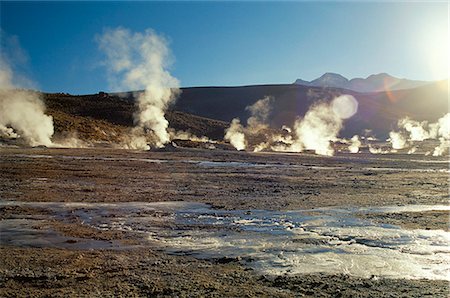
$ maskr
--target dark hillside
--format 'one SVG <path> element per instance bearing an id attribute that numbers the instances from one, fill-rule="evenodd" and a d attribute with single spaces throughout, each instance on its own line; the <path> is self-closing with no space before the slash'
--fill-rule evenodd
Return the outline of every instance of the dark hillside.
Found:
<path id="1" fill-rule="evenodd" d="M 110 96 L 104 93 L 89 95 L 77 96 L 66 94 L 56 93 L 58 94 L 42 94 L 47 107 L 47 113 L 53 116 L 55 125 L 55 129 L 57 133 L 76 131 L 81 139 L 90 140 L 117 141 L 120 134 L 124 133 L 126 129 L 133 126 L 133 114 L 135 110 L 135 106 L 131 101 L 123 99 L 117 96 Z M 179 130 L 188 131 L 198 136 L 206 136 L 212 139 L 222 139 L 224 134 L 224 130 L 229 125 L 225 122 L 201 117 L 178 111 L 168 111 L 166 116 L 170 123 L 170 127 Z"/>
<path id="2" fill-rule="evenodd" d="M 419 120 L 435 121 L 448 112 L 448 93 L 447 80 L 412 89 L 371 93 L 360 93 L 344 89 L 313 87 L 297 85 L 271 85 L 232 87 L 207 87 L 185 88 L 176 103 L 174 109 L 204 117 L 227 121 L 237 117 L 244 121 L 248 118 L 249 114 L 245 107 L 266 96 L 275 96 L 275 101 L 270 123 L 274 129 L 284 124 L 291 125 L 298 116 L 303 116 L 311 104 L 323 100 L 330 100 L 334 97 L 343 94 L 351 94 L 359 101 L 359 109 L 357 114 L 347 122 L 342 136 L 350 136 L 354 134 L 362 134 L 365 129 L 372 129 L 375 135 L 382 137 L 395 127 L 398 120 L 406 116 Z"/>
<path id="3" fill-rule="evenodd" d="M 181 95 L 166 115 L 171 127 L 177 130 L 189 131 L 198 136 L 206 136 L 212 139 L 222 139 L 229 121 L 238 116 L 245 123 L 250 113 L 244 109 L 265 96 L 273 96 L 275 100 L 269 121 L 272 128 L 279 128 L 283 125 L 292 125 L 297 117 L 304 115 L 312 104 L 322 101 L 329 101 L 333 98 L 342 94 L 351 94 L 359 101 L 359 112 L 346 122 L 341 136 L 350 137 L 355 134 L 363 135 L 366 129 L 372 130 L 374 135 L 383 138 L 395 127 L 398 120 L 406 116 L 416 120 L 434 122 L 448 112 L 448 97 L 447 80 L 412 89 L 385 92 L 361 93 L 342 89 L 314 87 L 291 84 L 287 85 L 270 85 L 231 87 L 205 87 L 183 88 Z M 133 126 L 133 115 L 135 108 L 131 94 L 126 98 L 100 92 L 99 94 L 78 96 L 63 94 L 43 94 L 48 113 L 53 115 L 57 132 L 77 130 L 81 139 L 113 140 L 126 129 Z"/>

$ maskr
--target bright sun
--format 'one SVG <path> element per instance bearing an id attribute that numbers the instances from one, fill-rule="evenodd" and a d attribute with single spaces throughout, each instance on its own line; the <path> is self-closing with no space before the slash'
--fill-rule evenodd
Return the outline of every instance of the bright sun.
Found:
<path id="1" fill-rule="evenodd" d="M 431 73 L 434 78 L 448 78 L 449 72 L 449 36 L 448 27 L 429 26 L 426 31 L 422 32 L 423 34 L 422 44 L 420 46 L 424 60 L 423 62 L 427 64 Z"/>

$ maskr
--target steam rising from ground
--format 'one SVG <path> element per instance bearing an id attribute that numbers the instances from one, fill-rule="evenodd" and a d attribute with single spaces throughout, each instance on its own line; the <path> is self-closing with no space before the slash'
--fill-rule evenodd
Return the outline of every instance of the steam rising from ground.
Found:
<path id="1" fill-rule="evenodd" d="M 370 153 L 377 154 L 395 153 L 408 147 L 407 154 L 416 153 L 420 148 L 418 142 L 430 139 L 439 140 L 440 144 L 428 153 L 436 157 L 447 153 L 450 147 L 450 113 L 446 114 L 435 123 L 421 122 L 407 118 L 399 119 L 398 124 L 399 130 L 389 132 L 389 139 L 392 149 L 379 144 L 373 144 L 372 141 L 378 141 L 372 137 L 360 137 L 356 134 L 349 140 L 339 138 L 339 133 L 343 127 L 344 121 L 354 115 L 358 108 L 358 103 L 352 95 L 342 95 L 329 102 L 321 102 L 313 104 L 302 118 L 297 119 L 292 128 L 284 125 L 280 130 L 269 129 L 268 120 L 272 108 L 273 98 L 267 97 L 259 100 L 246 108 L 251 114 L 247 121 L 247 126 L 243 126 L 238 118 L 234 118 L 224 137 L 238 150 L 249 149 L 256 152 L 268 149 L 275 151 L 296 152 L 301 152 L 305 150 L 313 150 L 316 154 L 329 156 L 334 155 L 335 148 L 334 143 L 348 144 L 347 149 L 350 153 L 358 153 L 364 142 Z M 259 142 L 255 143 L 255 136 L 259 136 Z M 370 135 L 370 130 L 365 133 Z"/>
<path id="2" fill-rule="evenodd" d="M 318 154 L 323 155 L 334 155 L 334 150 L 330 142 L 338 140 L 338 135 L 343 126 L 343 121 L 356 113 L 358 106 L 356 99 L 350 95 L 342 95 L 334 99 L 330 102 L 323 102 L 312 106 L 307 112 L 304 117 L 296 120 L 292 129 L 286 126 L 282 126 L 282 133 L 275 133 L 268 129 L 267 121 L 272 109 L 273 98 L 267 97 L 259 100 L 245 109 L 251 112 L 251 114 L 247 121 L 247 126 L 243 127 L 237 118 L 233 119 L 231 125 L 226 131 L 225 139 L 229 141 L 236 149 L 241 150 L 247 147 L 249 137 L 257 134 L 263 131 L 264 137 L 263 141 L 255 145 L 253 151 L 260 151 L 269 147 L 275 151 L 283 151 L 300 152 L 306 149 L 313 150 Z M 352 150 L 358 152 L 361 143 L 356 135 L 352 140 Z"/>
<path id="3" fill-rule="evenodd" d="M 51 138 L 54 132 L 53 125 L 53 121 L 52 117 L 45 114 L 45 106 L 36 93 L 22 90 L 10 90 L 2 89 L 0 92 L 0 127 L 1 135 L 5 137 L 11 137 L 15 138 L 20 137 L 24 139 L 26 143 L 32 146 L 42 145 L 49 146 L 52 144 Z"/>
<path id="4" fill-rule="evenodd" d="M 25 51 L 21 48 L 17 37 L 8 35 L 0 29 L 1 42 L 0 63 L 0 138 L 12 138 L 31 146 L 37 146 L 42 145 L 50 147 L 86 147 L 90 145 L 78 139 L 75 133 L 69 133 L 65 132 L 57 136 L 54 136 L 54 128 L 52 116 L 45 114 L 46 107 L 39 92 L 21 89 L 22 86 L 34 86 L 31 81 L 13 69 L 14 64 L 11 61 L 22 63 L 26 63 L 27 57 Z M 14 51 L 11 58 L 8 54 L 8 49 Z"/>
<path id="5" fill-rule="evenodd" d="M 151 147 L 162 147 L 172 139 L 190 140 L 200 142 L 213 142 L 205 137 L 198 137 L 187 132 L 171 130 L 164 114 L 180 93 L 178 80 L 170 75 L 167 69 L 170 64 L 170 52 L 165 38 L 150 30 L 140 33 L 135 33 L 123 28 L 108 29 L 97 40 L 100 48 L 106 55 L 106 62 L 111 84 L 115 90 L 140 89 L 144 87 L 145 91 L 136 93 L 138 110 L 134 115 L 135 126 L 128 135 L 124 136 L 124 148 L 145 149 Z M 303 117 L 296 120 L 292 128 L 284 126 L 278 131 L 269 128 L 268 121 L 272 110 L 273 98 L 268 96 L 258 100 L 245 109 L 251 113 L 244 127 L 238 118 L 233 119 L 230 126 L 225 133 L 225 138 L 238 150 L 250 149 L 256 151 L 266 150 L 300 152 L 306 150 L 312 150 L 319 155 L 334 155 L 332 143 L 339 140 L 338 136 L 343 126 L 344 120 L 350 118 L 357 112 L 358 103 L 352 95 L 342 95 L 329 102 L 321 102 L 312 105 Z M 23 78 L 18 80 L 6 56 L 0 51 L 0 138 L 19 138 L 31 146 L 85 147 L 91 145 L 79 140 L 76 135 L 54 137 L 53 118 L 45 113 L 45 105 L 38 92 L 19 89 L 18 81 L 28 81 Z M 408 148 L 408 153 L 415 153 L 419 148 L 418 143 L 430 139 L 439 140 L 440 144 L 428 153 L 437 156 L 446 154 L 450 147 L 450 112 L 434 123 L 422 122 L 407 118 L 399 119 L 398 130 L 389 132 L 389 140 L 392 148 L 377 148 L 368 144 L 370 153 L 386 153 Z M 351 153 L 358 153 L 362 144 L 361 139 L 356 135 L 346 142 Z"/>
<path id="6" fill-rule="evenodd" d="M 343 120 L 351 117 L 356 113 L 358 106 L 356 99 L 350 95 L 343 95 L 333 99 L 331 103 L 324 102 L 312 106 L 305 115 L 304 117 L 297 120 L 294 125 L 295 141 L 293 145 L 300 149 L 301 152 L 303 149 L 314 150 L 317 154 L 330 156 L 334 154 L 334 150 L 330 143 L 338 139 L 338 135 L 343 126 Z"/>
<path id="7" fill-rule="evenodd" d="M 138 111 L 134 116 L 136 125 L 126 142 L 128 148 L 147 149 L 149 141 L 152 146 L 162 147 L 171 140 L 168 130 L 169 123 L 165 117 L 165 112 L 170 104 L 174 102 L 179 93 L 179 81 L 170 75 L 167 69 L 170 61 L 170 52 L 165 38 L 157 34 L 153 30 L 149 29 L 142 33 L 135 33 L 123 28 L 107 29 L 98 39 L 99 47 L 106 55 L 107 59 L 106 63 L 114 88 L 124 90 L 145 88 L 144 92 L 139 94 L 137 102 Z"/>
<path id="8" fill-rule="evenodd" d="M 32 146 L 43 145 L 48 146 L 52 145 L 51 138 L 54 132 L 52 117 L 45 114 L 45 105 L 37 92 L 17 89 L 19 88 L 13 84 L 13 72 L 10 66 L 4 57 L 0 56 L 0 136 L 6 138 L 22 138 L 27 144 Z"/>
<path id="9" fill-rule="evenodd" d="M 440 145 L 435 148 L 433 152 L 433 156 L 440 156 L 446 153 L 450 146 L 450 113 L 448 113 L 434 123 L 429 123 L 426 121 L 419 122 L 408 118 L 404 118 L 398 121 L 398 126 L 399 130 L 390 132 L 388 141 L 391 143 L 393 149 L 402 149 L 410 147 L 412 144 L 430 139 L 437 139 L 440 141 Z M 418 147 L 414 146 L 407 152 L 412 153 L 416 151 Z"/>
<path id="10" fill-rule="evenodd" d="M 247 121 L 247 132 L 251 134 L 257 133 L 263 129 L 268 128 L 267 121 L 270 114 L 272 110 L 272 105 L 273 97 L 267 96 L 257 101 L 252 105 L 246 107 L 246 111 L 250 111 L 251 115 Z"/>
<path id="11" fill-rule="evenodd" d="M 257 101 L 252 105 L 246 107 L 246 110 L 250 112 L 251 116 L 247 119 L 247 126 L 245 127 L 240 123 L 240 119 L 236 118 L 232 120 L 230 127 L 226 131 L 225 136 L 225 140 L 227 140 L 238 150 L 242 150 L 246 149 L 248 142 L 247 140 L 249 136 L 254 136 L 259 133 L 268 128 L 267 121 L 272 109 L 271 105 L 274 97 L 267 96 Z M 255 146 L 254 150 L 259 151 L 267 147 L 267 143 L 263 142 Z"/>
<path id="12" fill-rule="evenodd" d="M 401 133 L 393 131 L 392 130 L 389 134 L 389 141 L 391 142 L 393 150 L 394 149 L 402 149 L 408 146 L 408 141 L 406 137 Z"/>
<path id="13" fill-rule="evenodd" d="M 387 154 L 391 152 L 391 150 L 387 150 L 380 147 L 373 147 L 373 146 L 369 144 L 369 152 L 372 154 Z"/>
<path id="14" fill-rule="evenodd" d="M 351 153 L 358 153 L 361 145 L 362 145 L 361 141 L 358 135 L 354 135 L 350 140 L 351 142 L 348 148 Z"/>
<path id="15" fill-rule="evenodd" d="M 53 147 L 66 148 L 86 148 L 91 147 L 94 145 L 89 141 L 85 141 L 80 139 L 76 131 L 71 131 L 69 132 L 65 132 L 59 135 L 53 137 Z"/>
<path id="16" fill-rule="evenodd" d="M 217 141 L 212 140 L 205 136 L 198 137 L 198 136 L 187 131 L 177 131 L 174 129 L 169 128 L 168 130 L 170 135 L 170 139 L 172 140 L 176 139 L 183 140 L 187 140 L 196 142 L 207 143 L 217 143 Z"/>
<path id="17" fill-rule="evenodd" d="M 232 121 L 230 126 L 226 131 L 224 139 L 229 141 L 231 145 L 235 147 L 238 150 L 245 150 L 247 143 L 244 132 L 244 128 L 240 122 L 239 118 L 234 118 Z"/>

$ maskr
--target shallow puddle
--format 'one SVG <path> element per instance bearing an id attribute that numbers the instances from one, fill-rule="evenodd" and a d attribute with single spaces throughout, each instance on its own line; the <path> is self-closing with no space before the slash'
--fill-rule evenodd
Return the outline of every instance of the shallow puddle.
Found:
<path id="1" fill-rule="evenodd" d="M 64 237 L 50 229 L 36 228 L 40 221 L 50 218 L 65 222 L 75 217 L 81 224 L 101 230 L 115 230 L 126 231 L 139 235 L 142 244 L 162 249 L 172 254 L 192 255 L 198 258 L 229 260 L 238 260 L 247 266 L 266 274 L 328 273 L 333 274 L 341 273 L 364 277 L 450 279 L 450 233 L 442 230 L 405 230 L 396 226 L 379 224 L 356 217 L 356 213 L 372 213 L 441 210 L 450 210 L 449 206 L 423 206 L 419 205 L 366 208 L 333 209 L 327 208 L 294 211 L 236 210 L 231 211 L 215 210 L 204 204 L 183 202 L 145 203 L 38 203 L 0 202 L 0 206 L 25 206 L 51 210 L 53 215 L 20 216 L 0 221 L 0 228 L 2 232 L 1 243 L 10 245 L 72 247 L 77 248 L 122 248 L 119 242 L 79 239 Z"/>

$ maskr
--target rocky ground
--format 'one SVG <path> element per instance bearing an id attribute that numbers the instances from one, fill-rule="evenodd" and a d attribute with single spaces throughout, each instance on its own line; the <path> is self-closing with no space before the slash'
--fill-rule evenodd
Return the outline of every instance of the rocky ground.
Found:
<path id="1" fill-rule="evenodd" d="M 0 251 L 2 255 L 0 293 L 1 297 L 69 297 L 122 297 L 155 296 L 190 297 L 196 296 L 221 297 L 289 297 L 297 296 L 322 297 L 446 297 L 448 292 L 448 283 L 439 281 L 379 280 L 362 279 L 341 275 L 337 276 L 309 275 L 290 277 L 286 276 L 274 277 L 262 276 L 244 268 L 234 261 L 213 260 L 209 261 L 198 260 L 191 257 L 173 256 L 147 249 L 136 249 L 123 251 L 111 250 L 75 250 L 59 249 L 2 247 Z"/>
<path id="2" fill-rule="evenodd" d="M 371 220 L 375 222 L 395 225 L 400 226 L 407 229 L 428 229 L 426 230 L 439 229 L 444 230 L 448 232 L 450 228 L 449 217 L 449 212 L 443 210 L 441 211 L 435 210 L 432 211 L 416 212 L 388 213 L 378 214 L 370 214 L 361 215 L 361 217 Z"/>
<path id="3" fill-rule="evenodd" d="M 373 206 L 419 204 L 448 204 L 448 171 L 448 165 L 443 158 L 401 155 L 346 154 L 335 157 L 321 157 L 311 154 L 290 154 L 268 153 L 255 154 L 214 150 L 181 149 L 170 152 L 151 152 L 105 149 L 3 149 L 1 164 L 1 199 L 6 200 L 35 201 L 124 202 L 136 201 L 149 202 L 182 200 L 207 203 L 217 208 L 234 209 L 262 209 L 281 210 L 304 209 L 333 206 Z"/>
<path id="4" fill-rule="evenodd" d="M 409 204 L 448 205 L 448 165 L 443 158 L 401 155 L 376 156 L 367 154 L 345 155 L 329 158 L 306 154 L 253 154 L 214 150 L 178 149 L 171 152 L 150 152 L 102 149 L 0 148 L 0 197 L 2 201 L 46 202 L 129 202 L 188 201 L 207 203 L 222 209 L 255 209 L 288 210 L 336 206 L 343 207 L 404 205 Z M 450 289 L 446 281 L 415 280 L 365 279 L 343 275 L 264 276 L 243 266 L 238 259 L 199 260 L 190 256 L 172 256 L 157 248 L 143 247 L 136 236 L 118 231 L 103 231 L 85 226 L 78 218 L 61 221 L 50 218 L 50 210 L 43 208 L 4 205 L 0 211 L 0 220 L 36 216 L 46 218 L 44 226 L 64 236 L 103 241 L 119 241 L 130 248 L 118 249 L 83 249 L 67 248 L 16 246 L 6 245 L 2 240 L 0 266 L 0 297 L 75 296 L 205 296 L 290 297 L 294 296 L 371 297 L 447 297 Z M 407 228 L 448 229 L 448 211 L 427 211 L 421 213 L 413 212 L 364 215 L 374 221 L 398 225 Z"/>

